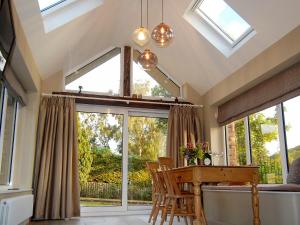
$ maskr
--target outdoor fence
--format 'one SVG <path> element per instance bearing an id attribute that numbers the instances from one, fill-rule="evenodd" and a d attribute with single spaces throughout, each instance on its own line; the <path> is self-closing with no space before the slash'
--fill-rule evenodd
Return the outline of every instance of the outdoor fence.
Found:
<path id="1" fill-rule="evenodd" d="M 117 184 L 108 183 L 88 182 L 88 183 L 81 185 L 81 189 L 80 196 L 84 198 L 106 199 L 121 199 L 122 194 L 122 190 L 121 185 Z M 151 185 L 139 184 L 129 184 L 128 187 L 128 199 L 130 200 L 141 201 L 151 201 L 152 199 L 152 189 Z"/>

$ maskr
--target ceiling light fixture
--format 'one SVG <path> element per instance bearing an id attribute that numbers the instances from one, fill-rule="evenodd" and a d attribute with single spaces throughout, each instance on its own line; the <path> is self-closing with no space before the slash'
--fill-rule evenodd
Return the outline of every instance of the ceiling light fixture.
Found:
<path id="1" fill-rule="evenodd" d="M 156 55 L 149 49 L 145 49 L 143 53 L 138 57 L 138 63 L 143 69 L 147 71 L 151 70 L 155 68 L 158 62 L 158 59 Z"/>
<path id="2" fill-rule="evenodd" d="M 150 38 L 150 34 L 147 28 L 143 27 L 143 0 L 141 0 L 141 20 L 140 27 L 135 30 L 132 35 L 132 38 L 134 42 L 140 46 L 144 46 L 145 45 L 149 42 Z M 148 11 L 148 9 L 146 10 Z M 148 14 L 148 12 L 146 13 Z M 148 17 L 148 15 L 146 16 Z"/>
<path id="3" fill-rule="evenodd" d="M 154 28 L 151 35 L 153 40 L 161 47 L 165 47 L 170 44 L 171 41 L 174 37 L 174 33 L 171 27 L 168 25 L 164 23 L 164 0 L 162 0 L 162 22 Z"/>

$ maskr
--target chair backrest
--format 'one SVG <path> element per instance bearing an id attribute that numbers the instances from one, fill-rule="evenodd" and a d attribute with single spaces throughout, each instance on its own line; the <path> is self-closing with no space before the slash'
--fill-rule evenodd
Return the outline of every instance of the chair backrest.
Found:
<path id="1" fill-rule="evenodd" d="M 163 187 L 162 179 L 159 175 L 160 172 L 158 171 L 159 167 L 159 163 L 157 162 L 146 162 L 146 166 L 151 176 L 153 183 L 154 192 L 162 194 L 165 194 L 166 192 L 164 185 Z"/>
<path id="2" fill-rule="evenodd" d="M 169 169 L 175 168 L 174 167 L 174 162 L 172 158 L 168 157 L 159 157 L 158 159 L 160 166 L 164 166 L 168 168 Z"/>
<path id="3" fill-rule="evenodd" d="M 171 195 L 180 195 L 180 189 L 177 183 L 175 178 L 170 170 L 171 170 L 170 165 L 170 160 L 166 160 L 165 156 L 161 158 L 159 158 L 159 163 L 161 170 L 162 175 L 163 173 L 163 178 L 166 189 L 168 194 Z M 168 159 L 170 159 L 169 157 Z"/>

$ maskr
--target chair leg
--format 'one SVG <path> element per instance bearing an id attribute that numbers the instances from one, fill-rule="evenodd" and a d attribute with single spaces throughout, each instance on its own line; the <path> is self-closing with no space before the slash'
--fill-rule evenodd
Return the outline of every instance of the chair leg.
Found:
<path id="1" fill-rule="evenodd" d="M 152 219 L 153 215 L 157 205 L 158 199 L 158 198 L 156 195 L 155 197 L 152 208 L 148 221 L 148 223 L 150 223 Z"/>
<path id="2" fill-rule="evenodd" d="M 172 199 L 172 205 L 170 217 L 169 225 L 172 225 L 173 223 L 174 215 L 176 207 L 176 199 Z"/>
<path id="3" fill-rule="evenodd" d="M 185 225 L 188 225 L 187 217 L 185 215 L 184 217 Z"/>
<path id="4" fill-rule="evenodd" d="M 202 222 L 204 225 L 208 225 L 207 222 L 203 208 L 201 208 L 201 214 Z"/>
<path id="5" fill-rule="evenodd" d="M 161 207 L 162 201 L 163 201 L 162 196 L 159 196 L 156 207 L 153 214 L 153 218 L 152 221 L 153 221 L 152 225 L 156 225 L 155 224 L 157 220 L 158 215 Z"/>
<path id="6" fill-rule="evenodd" d="M 161 221 L 160 225 L 163 225 L 167 217 L 167 212 L 169 205 L 170 200 L 171 199 L 167 198 L 166 197 L 164 207 L 162 211 Z"/>
<path id="7" fill-rule="evenodd" d="M 192 217 L 194 216 L 189 216 L 190 224 L 193 225 L 194 218 Z"/>

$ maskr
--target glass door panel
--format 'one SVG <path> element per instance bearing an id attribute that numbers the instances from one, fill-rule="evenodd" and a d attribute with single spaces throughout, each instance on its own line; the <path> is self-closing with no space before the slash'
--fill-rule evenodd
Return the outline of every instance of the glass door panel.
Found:
<path id="1" fill-rule="evenodd" d="M 250 130 L 251 138 L 252 160 L 253 163 L 259 166 L 260 179 L 260 183 L 268 184 L 281 183 L 283 182 L 282 177 L 282 170 L 280 150 L 279 144 L 278 127 L 278 112 L 276 107 L 274 106 L 249 116 Z"/>
<path id="2" fill-rule="evenodd" d="M 152 185 L 150 176 L 145 167 L 145 163 L 148 161 L 156 161 L 159 156 L 166 156 L 166 148 L 167 126 L 168 123 L 167 118 L 162 118 L 142 116 L 129 116 L 128 119 L 128 205 L 131 206 L 152 205 Z"/>
<path id="3" fill-rule="evenodd" d="M 115 206 L 122 206 L 122 168 L 123 146 L 123 131 L 124 115 L 108 113 L 78 112 L 77 115 L 79 150 L 79 167 L 80 187 L 81 189 L 80 194 L 81 206 L 88 207 Z"/>

